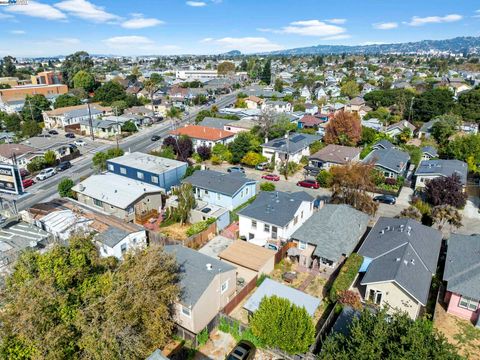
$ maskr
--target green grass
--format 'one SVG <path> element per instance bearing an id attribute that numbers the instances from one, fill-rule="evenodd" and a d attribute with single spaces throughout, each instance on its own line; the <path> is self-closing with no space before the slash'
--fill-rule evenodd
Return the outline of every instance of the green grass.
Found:
<path id="1" fill-rule="evenodd" d="M 352 253 L 347 259 L 344 264 L 340 270 L 339 274 L 333 283 L 329 293 L 329 297 L 332 302 L 336 302 L 340 293 L 349 289 L 354 280 L 363 261 L 363 257 L 356 253 Z"/>
<path id="2" fill-rule="evenodd" d="M 225 318 L 220 318 L 218 329 L 224 333 L 228 333 L 238 342 L 242 340 L 245 340 L 250 342 L 258 348 L 262 348 L 263 346 L 262 342 L 254 335 L 250 328 L 245 329 L 244 332 L 240 331 L 240 324 L 238 320 L 234 321 L 230 324 Z"/>
<path id="3" fill-rule="evenodd" d="M 254 196 L 247 201 L 231 211 L 230 212 L 230 220 L 231 224 L 233 222 L 238 221 L 238 215 L 237 213 L 241 210 L 246 207 L 253 202 L 256 198 L 256 196 Z"/>

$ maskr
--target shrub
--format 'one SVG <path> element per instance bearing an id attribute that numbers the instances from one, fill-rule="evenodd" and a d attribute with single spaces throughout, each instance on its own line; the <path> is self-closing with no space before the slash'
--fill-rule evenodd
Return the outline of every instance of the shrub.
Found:
<path id="1" fill-rule="evenodd" d="M 270 182 L 264 182 L 260 184 L 260 190 L 265 191 L 274 191 L 276 187 L 274 186 L 276 185 Z"/>
<path id="2" fill-rule="evenodd" d="M 248 166 L 254 166 L 258 165 L 258 164 L 266 161 L 267 159 L 263 156 L 262 155 L 252 151 L 249 151 L 241 160 L 242 163 Z"/>
<path id="3" fill-rule="evenodd" d="M 333 178 L 333 176 L 329 171 L 325 170 L 321 170 L 316 179 L 321 187 L 326 188 L 327 188 L 331 187 Z"/>
<path id="4" fill-rule="evenodd" d="M 388 185 L 393 186 L 397 184 L 397 183 L 396 179 L 392 178 L 386 178 L 385 180 L 385 184 Z"/>
<path id="5" fill-rule="evenodd" d="M 197 340 L 198 346 L 202 346 L 205 345 L 209 338 L 209 333 L 207 328 L 204 328 L 201 332 L 197 334 Z"/>
<path id="6" fill-rule="evenodd" d="M 206 160 L 210 159 L 212 152 L 212 151 L 211 147 L 203 145 L 204 146 L 200 146 L 197 148 L 197 152 L 201 159 L 202 160 Z"/>
<path id="7" fill-rule="evenodd" d="M 329 293 L 329 297 L 332 302 L 336 302 L 342 292 L 347 291 L 353 282 L 363 261 L 363 257 L 356 253 L 352 253 L 347 259 L 341 269 L 337 277 L 334 281 L 331 288 Z"/>
<path id="8" fill-rule="evenodd" d="M 73 197 L 73 193 L 72 189 L 74 185 L 74 183 L 72 179 L 68 178 L 64 178 L 59 182 L 58 187 L 58 192 L 61 197 L 67 197 L 71 198 Z"/>
<path id="9" fill-rule="evenodd" d="M 211 157 L 211 161 L 213 165 L 218 165 L 222 163 L 222 159 L 218 156 L 216 155 L 212 155 Z"/>
<path id="10" fill-rule="evenodd" d="M 202 162 L 202 158 L 201 157 L 198 153 L 194 153 L 192 156 L 192 159 L 197 163 L 198 163 Z"/>
<path id="11" fill-rule="evenodd" d="M 308 165 L 309 161 L 308 157 L 306 156 L 302 156 L 301 160 L 300 161 L 301 164 L 305 166 Z"/>
<path id="12" fill-rule="evenodd" d="M 217 220 L 214 218 L 210 218 L 206 220 L 196 223 L 192 225 L 187 229 L 186 234 L 189 237 L 194 235 L 200 233 L 208 228 L 211 224 L 215 222 Z"/>
<path id="13" fill-rule="evenodd" d="M 340 293 L 338 299 L 339 303 L 343 305 L 348 305 L 355 309 L 361 309 L 362 307 L 360 296 L 356 293 L 352 291 L 348 290 L 347 290 Z"/>

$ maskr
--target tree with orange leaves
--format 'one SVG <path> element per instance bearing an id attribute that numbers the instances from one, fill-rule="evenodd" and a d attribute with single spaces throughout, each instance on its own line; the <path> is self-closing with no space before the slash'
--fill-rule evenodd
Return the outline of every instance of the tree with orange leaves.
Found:
<path id="1" fill-rule="evenodd" d="M 329 123 L 326 128 L 326 131 L 324 141 L 329 144 L 336 144 L 350 146 L 354 146 L 360 141 L 361 137 L 361 123 L 360 119 L 357 114 L 343 111 L 337 113 L 333 119 Z"/>

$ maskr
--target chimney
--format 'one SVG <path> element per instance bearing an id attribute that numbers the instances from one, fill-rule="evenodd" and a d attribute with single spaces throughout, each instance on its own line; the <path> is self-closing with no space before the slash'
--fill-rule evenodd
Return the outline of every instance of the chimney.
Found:
<path id="1" fill-rule="evenodd" d="M 207 271 L 211 271 L 212 269 L 212 264 L 211 263 L 207 263 L 206 265 Z"/>

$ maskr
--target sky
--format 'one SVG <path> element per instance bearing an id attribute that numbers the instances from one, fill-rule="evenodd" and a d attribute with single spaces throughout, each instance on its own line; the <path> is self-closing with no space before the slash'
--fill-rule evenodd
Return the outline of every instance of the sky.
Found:
<path id="1" fill-rule="evenodd" d="M 66 55 L 79 50 L 85 50 L 92 54 L 127 55 L 216 54 L 238 49 L 243 53 L 253 53 L 324 44 L 333 45 L 362 45 L 378 43 L 391 43 L 452 38 L 458 36 L 480 36 L 480 0 L 344 0 L 340 1 L 310 0 L 150 0 L 137 1 L 116 0 L 16 0 L 28 4 L 0 6 L 0 56 L 32 57 Z"/>

